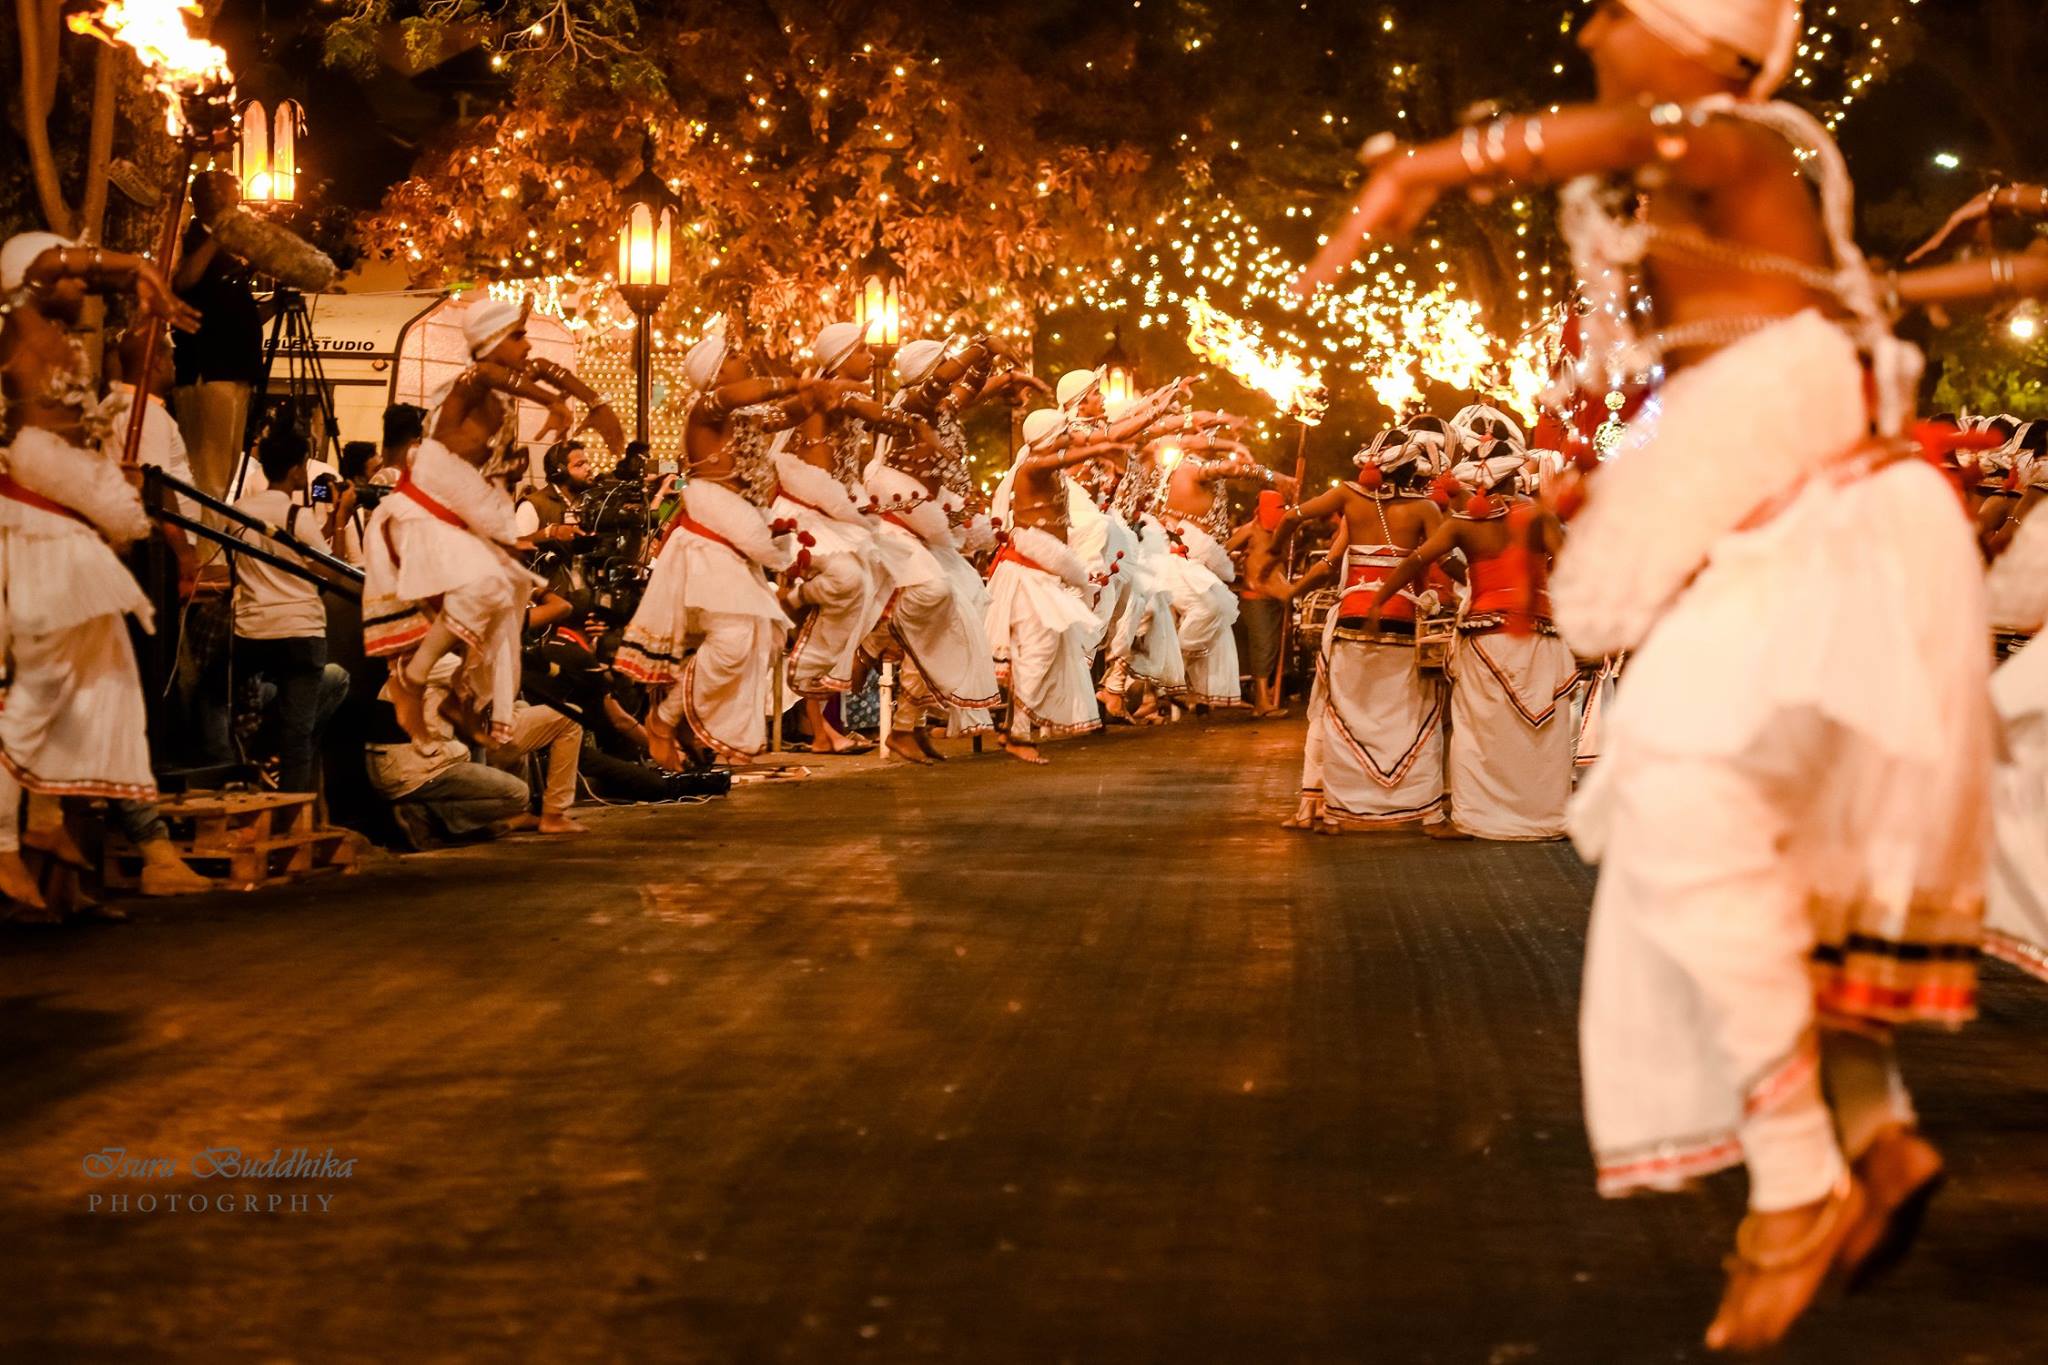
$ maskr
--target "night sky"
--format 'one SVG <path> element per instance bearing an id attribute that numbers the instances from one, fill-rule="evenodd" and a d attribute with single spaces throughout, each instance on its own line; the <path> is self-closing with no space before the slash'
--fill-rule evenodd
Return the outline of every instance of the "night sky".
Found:
<path id="1" fill-rule="evenodd" d="M 227 0 L 216 22 L 213 36 L 225 46 L 246 90 L 296 95 L 306 107 L 311 131 L 301 157 L 329 202 L 360 210 L 374 207 L 387 187 L 406 176 L 418 147 L 465 114 L 486 111 L 508 87 L 476 50 L 411 80 L 389 70 L 370 82 L 320 64 L 319 33 L 333 6 L 320 0 Z M 1995 166 L 1982 119 L 1955 101 L 1923 55 L 1893 73 L 1864 98 L 1842 131 L 1842 141 L 1866 206 L 1904 195 L 1956 202 L 1998 173 L 2014 174 L 2027 168 Z M 1923 9 L 1936 36 L 1966 42 L 1996 0 L 1928 0 Z M 1210 10 L 1263 9 L 1260 0 L 1211 0 Z M 1952 171 L 1935 166 L 1934 155 L 1944 150 L 1956 154 L 1962 164 Z M 1880 214 L 1873 249 L 1893 249 Z M 1174 97 L 1168 73 L 1157 71 L 1162 101 Z"/>

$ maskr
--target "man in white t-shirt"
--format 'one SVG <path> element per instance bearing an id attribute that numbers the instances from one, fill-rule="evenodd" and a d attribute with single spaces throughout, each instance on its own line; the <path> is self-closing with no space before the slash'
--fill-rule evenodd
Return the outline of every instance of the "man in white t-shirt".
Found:
<path id="1" fill-rule="evenodd" d="M 249 555 L 236 557 L 235 664 L 238 672 L 261 675 L 276 688 L 279 715 L 280 789 L 311 792 L 317 785 L 316 741 L 327 652 L 325 607 L 317 585 Z M 332 504 L 310 505 L 304 500 L 308 484 L 308 450 L 305 438 L 286 426 L 270 433 L 255 453 L 267 486 L 240 499 L 236 508 L 282 530 L 313 549 L 328 553 Z M 244 528 L 238 535 L 287 556 L 291 551 Z"/>

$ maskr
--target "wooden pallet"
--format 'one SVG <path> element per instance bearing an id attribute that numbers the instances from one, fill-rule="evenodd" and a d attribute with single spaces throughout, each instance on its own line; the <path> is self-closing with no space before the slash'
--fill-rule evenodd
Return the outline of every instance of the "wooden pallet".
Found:
<path id="1" fill-rule="evenodd" d="M 214 883 L 216 889 L 245 891 L 281 885 L 315 876 L 352 872 L 357 865 L 361 844 L 352 832 L 320 824 L 312 793 L 198 793 L 159 806 L 173 845 L 189 869 Z M 109 835 L 103 865 L 105 885 L 111 891 L 139 890 L 142 853 L 120 835 Z"/>

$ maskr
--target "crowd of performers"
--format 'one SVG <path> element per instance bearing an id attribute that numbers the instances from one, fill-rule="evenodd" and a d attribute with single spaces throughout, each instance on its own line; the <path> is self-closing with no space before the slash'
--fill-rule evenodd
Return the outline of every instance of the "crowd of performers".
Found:
<path id="1" fill-rule="evenodd" d="M 722 320 L 684 358 L 694 396 L 686 416 L 680 496 L 613 664 L 621 674 L 659 690 L 646 726 L 654 758 L 668 766 L 748 759 L 766 747 L 777 669 L 804 704 L 813 747 L 838 753 L 865 746 L 834 722 L 828 703 L 877 662 L 894 663 L 899 684 L 888 742 L 896 756 L 923 765 L 937 758 L 932 729 L 956 736 L 993 733 L 1011 756 L 1040 763 L 1039 742 L 1099 729 L 1104 714 L 1152 717 L 1165 705 L 1241 705 L 1222 483 L 1245 477 L 1280 483 L 1223 434 L 1242 419 L 1187 410 L 1177 383 L 1109 415 L 1093 370 L 1066 375 L 1050 407 L 1024 419 L 1022 448 L 988 509 L 978 510 L 961 417 L 974 404 L 1046 388 L 987 336 L 911 342 L 894 359 L 900 389 L 886 406 L 873 398 L 876 358 L 856 323 L 832 323 L 817 334 L 802 373 L 790 376 L 730 335 Z M 396 496 L 380 506 L 366 530 L 365 650 L 394 660 L 391 697 L 407 732 L 429 734 L 428 679 L 459 657 L 443 695 L 465 729 L 482 733 L 516 683 L 518 634 L 536 577 L 505 548 L 517 542 L 514 504 L 493 463 L 511 457 L 506 397 L 534 397 L 519 309 L 492 302 L 471 305 L 465 322 L 475 363 L 445 398 Z"/>
<path id="2" fill-rule="evenodd" d="M 1897 1068 L 1894 1029 L 1972 1015 L 1987 893 L 2009 929 L 2040 921 L 2048 841 L 2048 657 L 2023 648 L 1992 677 L 1989 624 L 2029 633 L 2048 617 L 2048 518 L 2029 515 L 2048 483 L 2038 424 L 1912 424 L 1919 356 L 1891 332 L 1903 310 L 2048 290 L 2048 252 L 1998 253 L 1905 271 L 1875 271 L 1852 239 L 1852 185 L 1838 149 L 1811 116 L 1775 100 L 1802 29 L 1795 0 L 1609 0 L 1582 27 L 1601 102 L 1494 120 L 1436 144 L 1387 147 L 1301 287 L 1333 281 L 1371 235 L 1403 235 L 1452 189 L 1555 181 L 1585 300 L 1586 357 L 1611 382 L 1653 374 L 1658 393 L 1607 458 L 1558 462 L 1531 496 L 1520 431 L 1496 411 L 1411 420 L 1371 443 L 1355 479 L 1286 512 L 1270 502 L 1244 549 L 1261 584 L 1305 521 L 1340 521 L 1336 550 L 1282 597 L 1335 578 L 1315 687 L 1299 825 L 1331 829 L 1402 822 L 1505 839 L 1569 835 L 1599 868 L 1581 1009 L 1585 1111 L 1603 1193 L 1671 1188 L 1743 1163 L 1751 1190 L 1708 1345 L 1742 1351 L 1775 1343 L 1831 1279 L 1862 1286 L 1905 1249 L 1943 1173 Z M 913 342 L 896 355 L 897 397 L 879 405 L 860 328 L 826 327 L 794 378 L 719 329 L 691 350 L 682 496 L 616 663 L 659 691 L 646 728 L 663 762 L 748 757 L 763 748 L 774 670 L 784 665 L 823 746 L 856 744 L 828 719 L 863 658 L 896 660 L 904 678 L 891 743 L 909 761 L 927 760 L 928 730 L 993 731 L 1012 755 L 1173 703 L 1241 705 L 1223 483 L 1252 478 L 1293 491 L 1247 456 L 1227 416 L 1189 410 L 1178 382 L 1108 411 L 1093 373 L 1068 374 L 1036 412 L 990 506 L 977 509 L 960 419 L 973 404 L 1044 389 L 989 337 Z M 23 892 L 16 841 L 64 837 L 21 793 L 112 797 L 150 848 L 142 698 L 122 618 L 150 610 L 109 547 L 144 532 L 142 507 L 87 425 L 96 403 L 70 330 L 89 290 L 123 292 L 175 326 L 192 322 L 147 261 L 33 236 L 0 251 L 9 455 L 0 493 L 7 693 L 0 721 L 0 891 Z M 488 742 L 512 714 L 519 637 L 533 589 L 510 488 L 513 399 L 546 403 L 566 433 L 574 400 L 615 445 L 617 420 L 571 374 L 529 359 L 520 309 L 479 302 L 464 320 L 473 363 L 433 406 L 424 443 L 364 531 L 366 648 L 392 661 L 387 695 L 404 730 L 426 743 L 446 724 Z M 1582 662 L 1600 666 L 1599 759 L 1575 781 L 1569 695 Z M 2048 215 L 2048 191 L 2005 186 L 1973 212 Z"/>
<path id="3" fill-rule="evenodd" d="M 1575 765 L 1594 757 L 1590 743 L 1611 669 L 1582 689 L 1580 665 L 1553 625 L 1544 586 L 1562 535 L 1558 519 L 1533 500 L 1545 471 L 1562 467 L 1558 452 L 1528 452 L 1519 424 L 1498 409 L 1474 405 L 1449 420 L 1422 415 L 1384 432 L 1354 457 L 1360 474 L 1281 516 L 1274 537 L 1284 546 L 1301 523 L 1328 518 L 1338 525 L 1329 553 L 1294 585 L 1299 593 L 1334 575 L 1341 582 L 1324 620 L 1304 758 L 1301 803 L 1288 827 L 1329 832 L 1418 827 L 1435 836 L 1537 841 L 1562 837 Z"/>

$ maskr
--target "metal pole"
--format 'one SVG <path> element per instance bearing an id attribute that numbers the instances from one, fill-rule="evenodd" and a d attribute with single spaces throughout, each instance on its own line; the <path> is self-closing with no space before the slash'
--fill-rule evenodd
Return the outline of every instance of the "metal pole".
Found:
<path id="1" fill-rule="evenodd" d="M 1288 656 L 1295 644 L 1291 611 L 1284 610 L 1292 605 L 1284 602 L 1281 624 L 1281 647 L 1278 653 L 1273 682 L 1273 704 L 1277 706 L 1284 701 Z M 1302 503 L 1306 474 L 1306 448 L 1307 424 L 1298 424 L 1298 436 L 1295 466 L 1295 505 Z M 1300 544 L 1299 534 L 1290 541 L 1285 575 L 1290 584 L 1294 579 Z"/>
<path id="2" fill-rule="evenodd" d="M 159 233 L 153 259 L 169 284 L 178 240 L 178 225 L 183 212 L 195 148 L 188 138 L 180 142 L 181 155 L 177 163 L 178 171 L 170 192 L 170 202 Z M 121 465 L 132 468 L 139 463 L 139 448 L 147 402 L 140 399 L 149 389 L 163 330 L 159 325 L 150 329 L 144 341 L 139 374 L 132 377 L 139 400 L 133 404 L 123 445 Z"/>
<path id="3" fill-rule="evenodd" d="M 635 418 L 635 439 L 645 444 L 649 439 L 649 411 L 651 399 L 652 332 L 652 311 L 636 311 L 637 321 L 634 342 L 634 356 L 636 395 Z"/>

